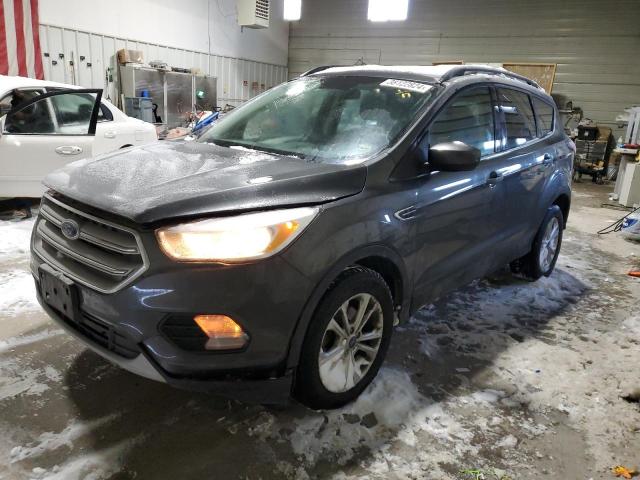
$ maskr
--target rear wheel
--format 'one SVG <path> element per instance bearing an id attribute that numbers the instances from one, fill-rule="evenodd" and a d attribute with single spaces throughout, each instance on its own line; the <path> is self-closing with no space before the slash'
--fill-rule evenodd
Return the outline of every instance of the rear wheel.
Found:
<path id="1" fill-rule="evenodd" d="M 555 266 L 560 250 L 562 241 L 563 222 L 564 221 L 561 209 L 556 205 L 552 205 L 548 210 L 534 240 L 531 251 L 525 256 L 511 263 L 511 268 L 513 272 L 521 275 L 530 280 L 534 281 L 543 276 L 549 276 L 552 272 Z"/>
<path id="2" fill-rule="evenodd" d="M 303 403 L 312 408 L 335 408 L 354 400 L 375 377 L 384 359 L 390 341 L 393 324 L 393 302 L 388 286 L 379 274 L 366 268 L 354 267 L 343 272 L 321 300 L 307 332 L 296 377 L 295 396 Z"/>

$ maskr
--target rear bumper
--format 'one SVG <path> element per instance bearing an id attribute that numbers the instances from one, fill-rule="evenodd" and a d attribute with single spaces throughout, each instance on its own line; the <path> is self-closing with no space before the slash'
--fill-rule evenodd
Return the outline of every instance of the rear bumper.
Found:
<path id="1" fill-rule="evenodd" d="M 127 358 L 113 352 L 96 342 L 91 340 L 74 322 L 62 315 L 42 301 L 39 290 L 38 282 L 36 281 L 37 298 L 44 311 L 61 327 L 67 332 L 79 340 L 93 351 L 110 362 L 130 372 L 148 379 L 167 384 L 181 389 L 206 392 L 251 403 L 272 404 L 285 404 L 289 402 L 293 381 L 293 373 L 289 371 L 280 376 L 272 378 L 249 378 L 230 375 L 214 378 L 201 378 L 184 376 L 176 377 L 172 376 L 163 369 L 143 343 L 136 345 L 140 352 L 132 358 Z"/>

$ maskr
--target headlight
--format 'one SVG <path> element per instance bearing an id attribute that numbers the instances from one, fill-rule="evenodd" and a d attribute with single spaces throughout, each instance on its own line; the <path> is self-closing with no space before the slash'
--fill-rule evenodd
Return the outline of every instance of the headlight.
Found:
<path id="1" fill-rule="evenodd" d="M 209 219 L 158 229 L 156 235 L 162 251 L 170 258 L 180 261 L 207 261 L 238 262 L 263 258 L 276 254 L 293 241 L 315 217 L 319 210 L 316 206 L 290 209 L 269 211 L 221 218 Z"/>

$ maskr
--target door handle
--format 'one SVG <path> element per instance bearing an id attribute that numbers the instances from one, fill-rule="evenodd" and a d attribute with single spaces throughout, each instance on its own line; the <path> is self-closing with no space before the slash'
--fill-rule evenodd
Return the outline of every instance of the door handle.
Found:
<path id="1" fill-rule="evenodd" d="M 543 159 L 542 163 L 544 166 L 548 166 L 554 161 L 554 157 L 550 154 L 549 153 L 545 153 L 543 157 Z"/>
<path id="2" fill-rule="evenodd" d="M 60 146 L 56 148 L 55 149 L 56 153 L 60 154 L 61 155 L 76 155 L 82 153 L 82 148 L 78 146 Z"/>
<path id="3" fill-rule="evenodd" d="M 503 174 L 496 171 L 492 171 L 489 175 L 489 176 L 486 183 L 490 185 L 494 185 L 503 180 L 504 178 Z"/>
<path id="4" fill-rule="evenodd" d="M 113 130 L 109 130 L 104 133 L 104 137 L 110 139 L 116 138 L 117 132 Z"/>

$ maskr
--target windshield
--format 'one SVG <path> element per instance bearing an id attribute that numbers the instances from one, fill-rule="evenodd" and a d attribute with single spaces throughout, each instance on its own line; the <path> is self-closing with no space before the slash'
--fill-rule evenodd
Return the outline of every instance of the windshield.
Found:
<path id="1" fill-rule="evenodd" d="M 429 84 L 382 78 L 357 76 L 333 77 L 306 77 L 278 86 L 253 100 L 212 126 L 198 141 L 214 143 L 225 146 L 237 146 L 283 154 L 299 156 L 307 159 L 343 163 L 355 163 L 371 156 L 393 143 L 406 129 L 431 96 L 433 89 Z"/>

